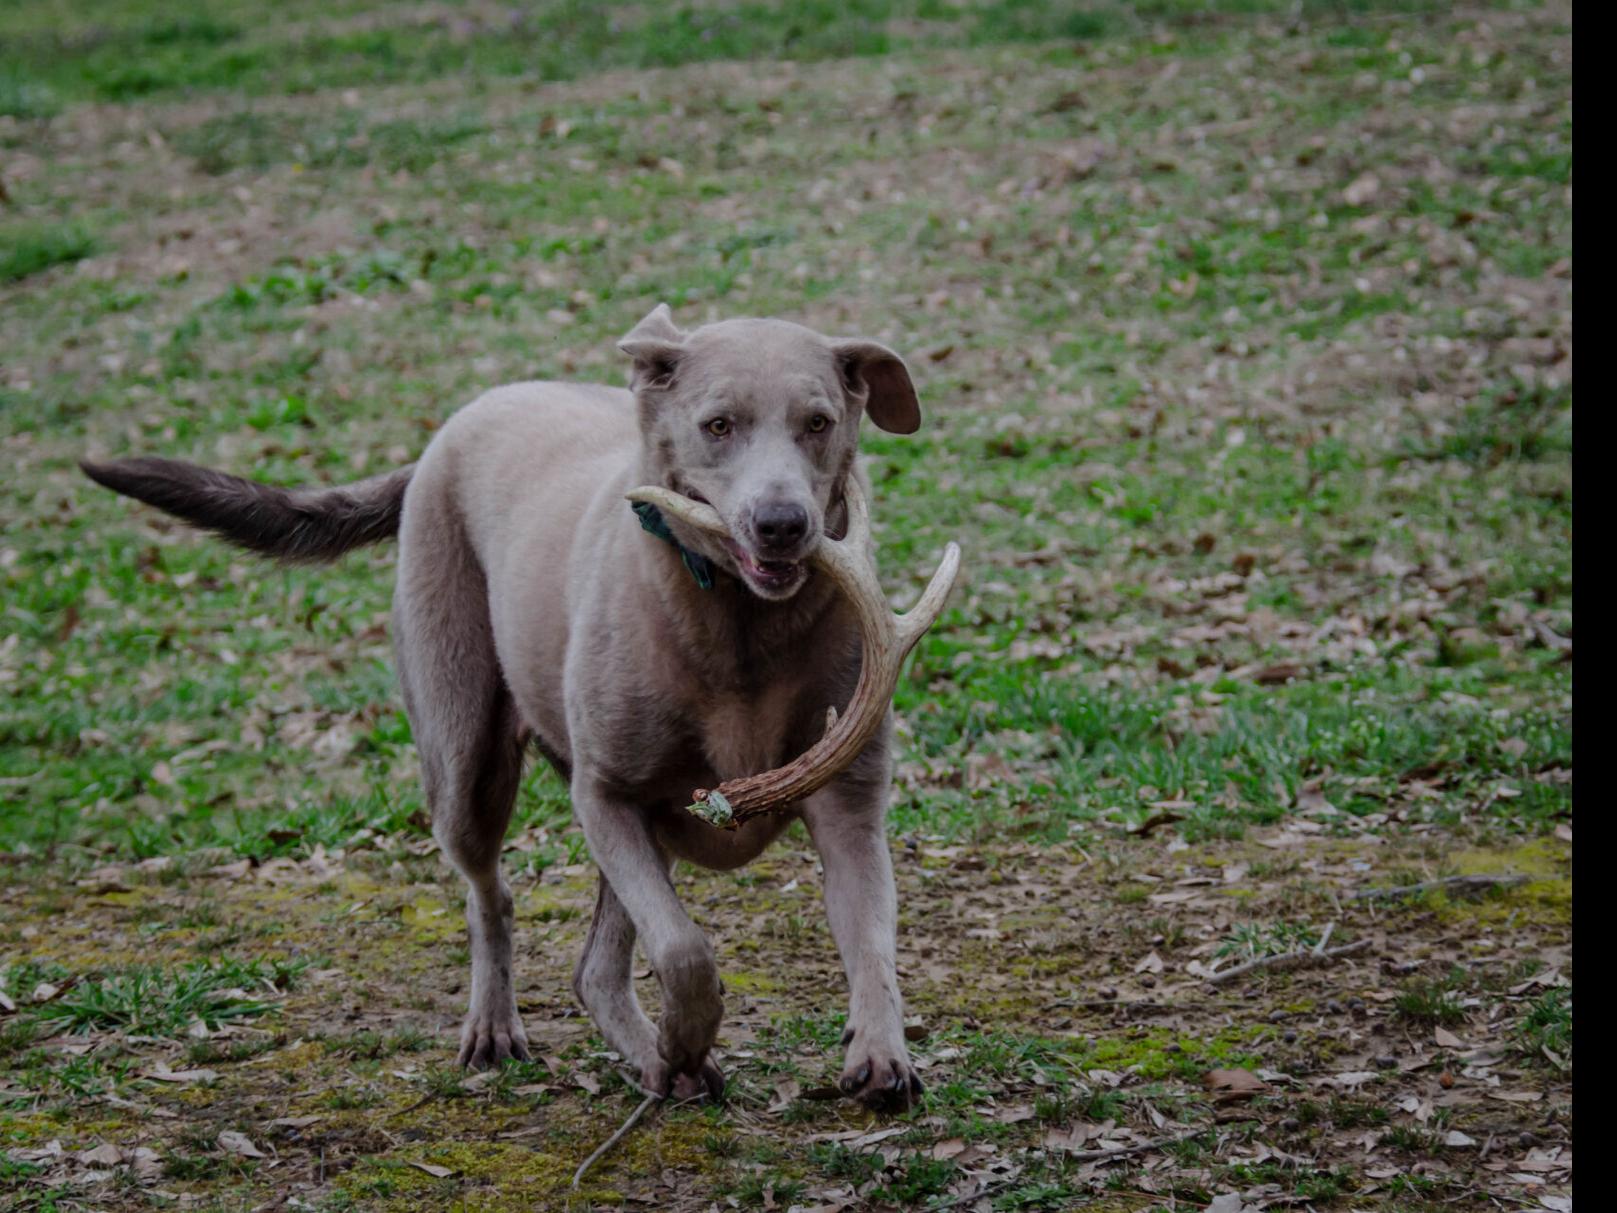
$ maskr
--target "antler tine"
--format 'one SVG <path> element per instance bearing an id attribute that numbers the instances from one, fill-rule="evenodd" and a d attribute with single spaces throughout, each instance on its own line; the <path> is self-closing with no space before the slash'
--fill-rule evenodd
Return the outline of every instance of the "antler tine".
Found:
<path id="1" fill-rule="evenodd" d="M 896 623 L 900 633 L 905 639 L 906 653 L 932 625 L 940 614 L 957 576 L 962 551 L 956 542 L 949 541 L 938 568 L 925 590 L 909 611 L 897 617 Z"/>
<path id="2" fill-rule="evenodd" d="M 862 548 L 868 544 L 871 536 L 869 506 L 858 476 L 850 472 L 845 481 L 844 499 L 847 516 L 847 526 L 843 537 L 835 542 L 852 547 Z"/>
<path id="3" fill-rule="evenodd" d="M 847 768 L 882 727 L 904 659 L 938 616 L 957 575 L 961 555 L 957 544 L 949 542 L 939 567 L 915 606 L 903 616 L 895 615 L 881 590 L 869 537 L 868 505 L 857 481 L 850 478 L 846 491 L 849 519 L 848 534 L 840 541 L 822 540 L 809 559 L 838 586 L 854 607 L 861 635 L 861 664 L 858 684 L 844 711 L 829 720 L 824 735 L 809 750 L 781 768 L 726 782 L 716 789 L 697 789 L 689 810 L 713 825 L 732 829 L 749 818 L 788 807 L 815 792 Z M 666 489 L 649 486 L 632 490 L 629 499 L 649 502 L 672 516 L 716 535 L 729 533 L 713 508 Z"/>

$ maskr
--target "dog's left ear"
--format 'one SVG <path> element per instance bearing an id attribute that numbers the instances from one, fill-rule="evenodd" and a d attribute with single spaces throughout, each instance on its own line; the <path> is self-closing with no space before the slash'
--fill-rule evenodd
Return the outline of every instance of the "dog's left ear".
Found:
<path id="1" fill-rule="evenodd" d="M 878 427 L 891 433 L 910 434 L 919 430 L 921 419 L 919 403 L 907 366 L 897 354 L 877 342 L 855 338 L 832 341 L 832 346 L 845 387 L 852 394 L 865 396 L 865 410 Z"/>
<path id="2" fill-rule="evenodd" d="M 666 303 L 660 303 L 618 342 L 618 348 L 634 360 L 634 369 L 631 387 L 665 388 L 671 384 L 680 360 L 686 351 L 685 335 L 673 322 L 670 309 Z"/>

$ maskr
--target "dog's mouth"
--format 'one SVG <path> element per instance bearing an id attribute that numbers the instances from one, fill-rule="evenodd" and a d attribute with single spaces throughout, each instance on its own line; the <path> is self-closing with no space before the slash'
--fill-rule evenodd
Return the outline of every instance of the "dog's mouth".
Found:
<path id="1" fill-rule="evenodd" d="M 725 538 L 720 541 L 734 563 L 740 576 L 760 596 L 773 599 L 787 598 L 797 590 L 809 572 L 806 560 L 768 560 L 760 558 L 732 539 Z M 711 502 L 702 494 L 686 484 L 680 483 L 674 487 L 684 496 L 699 503 L 711 506 Z"/>
<path id="2" fill-rule="evenodd" d="M 732 540 L 726 540 L 725 545 L 745 580 L 756 589 L 768 596 L 781 596 L 796 589 L 809 571 L 804 560 L 781 561 L 760 559 Z"/>

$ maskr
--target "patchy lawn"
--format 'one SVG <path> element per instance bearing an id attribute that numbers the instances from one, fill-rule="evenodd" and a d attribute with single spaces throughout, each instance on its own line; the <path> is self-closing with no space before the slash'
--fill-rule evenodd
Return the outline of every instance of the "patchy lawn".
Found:
<path id="1" fill-rule="evenodd" d="M 137 0 L 19 7 L 0 36 L 0 524 L 0 1208 L 506 1207 L 1114 1209 L 1570 1208 L 1571 492 L 1570 8 L 1563 4 L 882 4 L 624 9 L 210 3 L 182 21 Z M 910 1116 L 880 1121 L 830 1097 L 845 992 L 801 831 L 744 873 L 679 877 L 725 968 L 727 1106 L 659 1109 L 569 1193 L 572 1172 L 636 1102 L 568 991 L 594 878 L 559 780 L 540 769 L 524 785 L 507 860 L 518 895 L 519 996 L 540 1061 L 471 1080 L 450 1068 L 467 967 L 456 880 L 433 850 L 387 649 L 390 550 L 315 571 L 274 569 L 87 484 L 79 454 L 168 453 L 290 484 L 348 480 L 411 459 L 446 415 L 487 386 L 521 377 L 623 378 L 613 341 L 660 299 L 683 321 L 764 313 L 884 340 L 911 358 L 928 422 L 914 438 L 868 435 L 884 574 L 902 606 L 950 537 L 966 547 L 964 583 L 900 686 L 901 758 L 891 824 L 902 892 L 901 964 L 929 1100 Z M 1218 974 L 1284 953 L 1319 950 L 1321 962 Z"/>

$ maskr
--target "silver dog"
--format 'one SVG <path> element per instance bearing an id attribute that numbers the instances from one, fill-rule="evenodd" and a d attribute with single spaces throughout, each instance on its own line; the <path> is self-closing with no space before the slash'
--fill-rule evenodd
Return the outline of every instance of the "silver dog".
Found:
<path id="1" fill-rule="evenodd" d="M 683 812 L 691 788 L 768 769 L 807 749 L 824 729 L 826 705 L 846 705 L 859 673 L 858 631 L 847 605 L 805 563 L 824 534 L 845 528 L 844 487 L 853 476 L 860 415 L 889 432 L 914 433 L 921 415 L 909 372 L 896 353 L 868 339 L 831 339 L 782 320 L 729 320 L 682 333 L 661 304 L 618 343 L 634 364 L 629 389 L 535 381 L 496 388 L 453 415 L 415 465 L 345 487 L 289 492 L 176 461 L 143 458 L 82 465 L 95 481 L 282 561 L 323 561 L 397 534 L 400 545 L 392 620 L 398 672 L 421 761 L 435 838 L 466 879 L 473 980 L 459 1061 L 478 1068 L 530 1055 L 512 983 L 512 898 L 498 859 L 530 743 L 570 782 L 573 806 L 601 875 L 596 907 L 572 986 L 607 1041 L 657 1094 L 721 1096 L 724 1079 L 711 1054 L 723 1012 L 715 950 L 680 903 L 668 874 L 673 858 L 727 870 L 751 861 L 785 828 L 791 814 L 756 819 L 726 834 Z M 851 768 L 796 806 L 823 863 L 827 916 L 851 986 L 841 1089 L 874 1108 L 908 1108 L 923 1090 L 906 1050 L 895 962 L 896 894 L 883 824 L 891 780 L 891 713 Z M 727 542 L 665 520 L 665 542 L 644 530 L 623 497 L 637 484 L 659 485 L 713 505 L 735 538 Z M 660 983 L 663 1011 L 655 1026 L 639 1006 L 630 962 L 637 937 Z"/>

